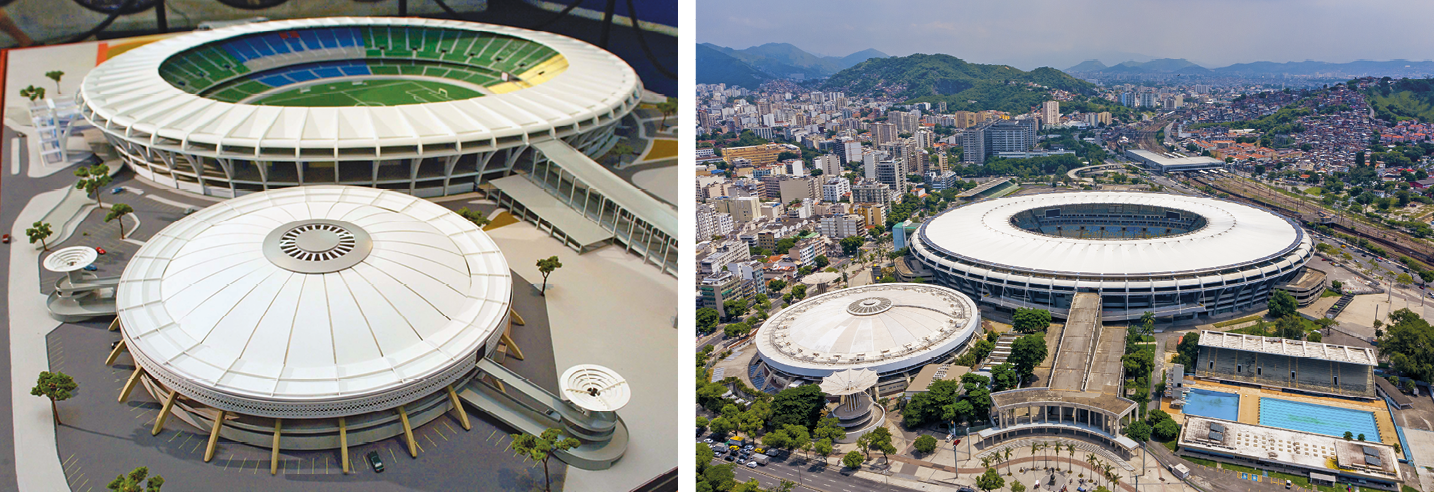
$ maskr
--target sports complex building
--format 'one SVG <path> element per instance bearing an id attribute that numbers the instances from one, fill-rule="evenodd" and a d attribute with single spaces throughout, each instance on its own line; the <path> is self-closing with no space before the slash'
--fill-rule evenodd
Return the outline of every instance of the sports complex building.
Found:
<path id="1" fill-rule="evenodd" d="M 1232 313 L 1264 307 L 1272 289 L 1296 280 L 1314 252 L 1312 240 L 1296 222 L 1250 206 L 1208 198 L 1137 192 L 1087 192 L 1039 194 L 990 200 L 950 210 L 924 223 L 911 243 L 911 253 L 933 271 L 935 282 L 958 290 L 978 301 L 1005 310 L 1027 307 L 1047 309 L 1057 318 L 1067 318 L 1074 296 L 1082 291 L 1100 294 L 1104 321 L 1139 319 L 1147 310 L 1162 318 L 1187 319 Z"/>
<path id="2" fill-rule="evenodd" d="M 1327 344 L 1323 343 L 1205 330 L 1200 333 L 1198 363 L 1194 373 L 1200 378 L 1250 384 L 1288 388 L 1304 392 L 1370 399 L 1376 398 L 1374 368 L 1379 364 L 1375 352 L 1369 348 Z"/>
<path id="3" fill-rule="evenodd" d="M 907 381 L 925 365 L 952 354 L 964 346 L 980 326 L 980 316 L 975 303 L 964 294 L 945 287 L 922 284 L 886 283 L 847 288 L 813 296 L 786 308 L 767 320 L 756 334 L 757 362 L 752 371 L 752 380 L 759 390 L 777 391 L 793 383 L 815 382 L 840 371 L 871 370 L 878 374 L 877 394 L 901 393 L 906 387 Z"/>
<path id="4" fill-rule="evenodd" d="M 592 161 L 616 145 L 615 126 L 641 103 L 642 83 L 631 67 L 610 52 L 564 36 L 503 26 L 420 18 L 320 18 L 254 23 L 178 36 L 136 48 L 101 64 L 87 75 L 76 97 L 85 119 L 103 133 L 138 176 L 181 190 L 228 198 L 282 187 L 321 184 L 357 185 L 427 197 L 482 191 L 580 252 L 613 242 L 676 275 L 676 211 Z"/>
<path id="5" fill-rule="evenodd" d="M 465 403 L 520 431 L 536 435 L 556 426 L 584 444 L 561 455 L 567 463 L 586 469 L 604 469 L 623 456 L 629 433 L 614 411 L 628 401 L 629 387 L 618 375 L 598 366 L 576 365 L 559 378 L 560 395 L 553 394 L 491 360 L 502 342 L 510 345 L 512 278 L 506 259 L 493 240 L 470 221 L 437 204 L 402 193 L 371 188 L 329 185 L 286 188 L 227 200 L 180 219 L 148 240 L 127 264 L 115 288 L 118 313 L 114 326 L 123 336 L 105 364 L 127 351 L 136 364 L 118 399 L 123 403 L 138 386 L 164 404 L 151 432 L 159 435 L 171 415 L 209 434 L 205 460 L 211 460 L 220 439 L 280 450 L 341 449 L 346 473 L 349 447 L 402 435 L 412 456 L 419 454 L 412 430 L 450 411 L 468 429 Z"/>

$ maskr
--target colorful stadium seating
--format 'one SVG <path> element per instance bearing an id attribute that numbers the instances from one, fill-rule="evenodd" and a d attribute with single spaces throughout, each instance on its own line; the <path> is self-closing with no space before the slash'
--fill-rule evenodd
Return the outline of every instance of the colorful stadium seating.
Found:
<path id="1" fill-rule="evenodd" d="M 166 60 L 158 70 L 164 79 L 185 91 L 229 102 L 236 102 L 272 89 L 322 79 L 362 75 L 418 75 L 462 81 L 486 87 L 504 83 L 504 74 L 519 74 L 559 56 L 554 49 L 528 40 L 499 34 L 447 29 L 368 26 L 319 28 L 270 32 L 230 39 L 192 49 Z M 307 61 L 294 53 L 356 48 L 362 59 Z M 279 60 L 280 68 L 266 68 L 256 73 L 250 66 L 273 67 L 272 62 L 257 66 L 249 62 Z"/>

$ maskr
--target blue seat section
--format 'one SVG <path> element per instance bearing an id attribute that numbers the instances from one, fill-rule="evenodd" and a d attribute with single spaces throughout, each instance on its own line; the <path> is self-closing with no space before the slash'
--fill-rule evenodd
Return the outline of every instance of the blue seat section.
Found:
<path id="1" fill-rule="evenodd" d="M 349 60 L 347 61 L 326 61 L 286 67 L 266 72 L 254 80 L 274 88 L 320 79 L 372 74 L 366 62 L 362 61 Z"/>
<path id="2" fill-rule="evenodd" d="M 270 32 L 233 39 L 220 44 L 221 48 L 241 62 L 273 55 L 322 49 L 348 47 L 364 47 L 363 37 L 359 29 L 351 27 L 334 27 Z"/>

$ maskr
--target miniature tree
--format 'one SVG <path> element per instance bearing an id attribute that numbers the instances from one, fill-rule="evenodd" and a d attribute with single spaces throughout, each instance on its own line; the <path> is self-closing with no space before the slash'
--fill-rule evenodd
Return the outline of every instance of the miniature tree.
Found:
<path id="1" fill-rule="evenodd" d="M 33 102 L 45 98 L 45 89 L 31 85 L 20 90 L 20 95 L 27 98 Z"/>
<path id="2" fill-rule="evenodd" d="M 56 95 L 61 94 L 60 81 L 64 74 L 63 71 L 56 70 L 44 73 L 46 77 L 51 79 L 55 82 L 56 86 Z"/>
<path id="3" fill-rule="evenodd" d="M 43 396 L 49 399 L 52 407 L 52 413 L 57 424 L 60 423 L 56 402 L 68 399 L 72 396 L 71 391 L 75 390 L 77 385 L 71 377 L 63 373 L 43 371 L 39 374 L 36 386 L 30 391 L 33 396 Z"/>
<path id="4" fill-rule="evenodd" d="M 51 224 L 40 221 L 36 221 L 31 227 L 26 229 L 26 233 L 30 243 L 41 242 L 44 250 L 49 251 L 48 246 L 45 240 L 53 234 Z"/>
<path id="5" fill-rule="evenodd" d="M 542 288 L 539 294 L 545 296 L 546 284 L 551 273 L 563 266 L 556 255 L 545 259 L 539 259 L 536 264 L 543 278 Z"/>
<path id="6" fill-rule="evenodd" d="M 543 464 L 546 485 L 544 490 L 551 492 L 551 482 L 548 469 L 548 460 L 554 452 L 567 450 L 579 446 L 581 442 L 571 437 L 564 437 L 559 429 L 549 428 L 539 436 L 534 436 L 530 434 L 512 434 L 512 447 L 515 451 Z"/>
<path id="7" fill-rule="evenodd" d="M 157 475 L 150 477 L 147 467 L 138 467 L 127 475 L 122 474 L 108 484 L 107 488 L 112 491 L 119 492 L 160 492 L 161 488 L 165 481 L 161 476 Z"/>
<path id="8" fill-rule="evenodd" d="M 82 167 L 74 171 L 74 175 L 79 178 L 75 188 L 85 190 L 87 194 L 94 194 L 98 205 L 103 207 L 100 191 L 103 187 L 111 182 L 112 178 L 109 174 L 109 167 L 101 163 L 86 167 Z"/>
<path id="9" fill-rule="evenodd" d="M 461 207 L 456 213 L 475 224 L 480 229 L 492 222 L 481 211 L 480 210 L 471 210 L 466 207 Z"/>
<path id="10" fill-rule="evenodd" d="M 119 236 L 122 241 L 125 237 L 123 222 L 122 217 L 130 214 L 134 212 L 133 208 L 127 204 L 117 203 L 112 205 L 111 209 L 106 215 L 104 219 L 105 222 L 109 222 L 115 220 L 119 220 Z"/>
<path id="11" fill-rule="evenodd" d="M 1018 481 L 1013 480 L 1011 484 L 1010 488 L 1012 492 L 1026 492 L 1027 489 L 1025 485 L 1024 485 Z"/>
<path id="12" fill-rule="evenodd" d="M 674 114 L 678 108 L 677 100 L 673 97 L 668 97 L 666 101 L 657 104 L 657 109 L 662 113 L 663 118 L 659 127 L 660 132 L 665 126 L 666 119 L 672 114 Z"/>
<path id="13" fill-rule="evenodd" d="M 635 150 L 632 146 L 625 143 L 618 143 L 610 150 L 618 156 L 620 162 L 622 157 L 628 155 L 635 154 Z"/>

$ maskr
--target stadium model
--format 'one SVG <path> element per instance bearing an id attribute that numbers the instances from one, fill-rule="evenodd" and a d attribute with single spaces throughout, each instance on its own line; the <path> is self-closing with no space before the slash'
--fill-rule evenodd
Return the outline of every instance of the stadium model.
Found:
<path id="1" fill-rule="evenodd" d="M 589 155 L 603 154 L 614 144 L 613 125 L 639 103 L 643 86 L 634 71 L 615 55 L 569 37 L 496 25 L 417 18 L 322 18 L 256 23 L 187 34 L 136 48 L 101 64 L 87 76 L 77 96 L 85 118 L 103 132 L 137 174 L 157 182 L 208 195 L 236 196 L 282 186 L 337 183 L 403 191 L 421 197 L 471 192 L 481 181 L 532 168 L 541 157 L 529 147 L 534 142 L 559 139 Z"/>
<path id="2" fill-rule="evenodd" d="M 160 401 L 170 402 L 154 428 L 157 434 L 169 412 L 204 430 L 217 418 L 224 420 L 221 436 L 267 448 L 282 424 L 284 449 L 323 449 L 374 441 L 401 434 L 458 406 L 456 396 L 476 374 L 475 362 L 493 352 L 508 324 L 512 277 L 503 255 L 494 242 L 471 222 L 441 206 L 406 194 L 359 187 L 305 186 L 255 194 L 218 203 L 175 222 L 146 242 L 126 267 L 117 286 L 118 327 L 137 367 L 120 400 L 140 382 Z"/>
<path id="3" fill-rule="evenodd" d="M 1263 210 L 1222 200 L 1164 194 L 1123 192 L 1041 194 L 998 199 L 953 209 L 924 223 L 911 247 L 912 254 L 935 271 L 935 281 L 1002 309 L 1029 307 L 1049 309 L 1056 318 L 1066 318 L 1075 292 L 1094 292 L 1102 295 L 1103 321 L 1139 319 L 1147 310 L 1162 318 L 1188 318 L 1257 309 L 1265 305 L 1272 289 L 1295 279 L 1313 253 L 1312 240 L 1297 223 Z"/>
<path id="4" fill-rule="evenodd" d="M 229 198 L 294 185 L 335 184 L 366 186 L 426 197 L 482 191 L 523 220 L 529 220 L 580 253 L 614 242 L 676 276 L 676 211 L 592 161 L 616 145 L 615 126 L 639 105 L 644 89 L 634 70 L 616 56 L 586 43 L 555 34 L 469 22 L 411 18 L 320 18 L 256 23 L 183 35 L 136 48 L 101 64 L 86 77 L 77 96 L 84 118 L 102 131 L 128 165 L 141 177 L 186 191 Z"/>
<path id="5" fill-rule="evenodd" d="M 875 371 L 882 378 L 877 388 L 880 395 L 903 390 L 907 379 L 924 365 L 959 349 L 967 342 L 981 322 L 975 304 L 964 294 L 944 287 L 920 284 L 888 283 L 849 288 L 811 297 L 783 310 L 765 322 L 755 338 L 761 366 L 753 378 L 760 388 L 780 389 L 793 379 L 817 381 L 839 371 L 863 369 Z"/>

